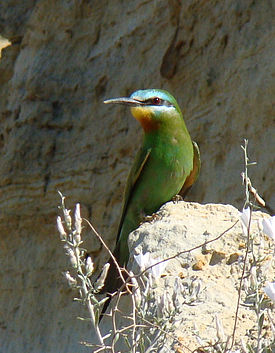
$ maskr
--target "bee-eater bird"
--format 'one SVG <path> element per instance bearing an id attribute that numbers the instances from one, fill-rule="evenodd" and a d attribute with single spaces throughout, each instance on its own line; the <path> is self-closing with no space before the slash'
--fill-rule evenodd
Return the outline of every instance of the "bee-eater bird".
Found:
<path id="1" fill-rule="evenodd" d="M 180 109 L 174 97 L 165 90 L 155 89 L 148 89 L 135 91 L 129 98 L 119 98 L 104 100 L 105 104 L 120 104 L 130 106 L 131 112 L 134 117 L 141 125 L 144 131 L 143 144 L 136 157 L 128 178 L 125 190 L 123 207 L 117 235 L 116 246 L 113 253 L 120 267 L 126 267 L 129 258 L 128 235 L 139 226 L 146 216 L 151 215 L 159 209 L 165 203 L 179 193 L 184 197 L 198 176 L 200 168 L 200 156 L 197 144 L 191 140 Z M 123 284 L 118 275 L 118 269 L 110 258 L 110 267 L 104 287 L 105 292 L 113 293 Z M 107 301 L 102 313 L 106 310 L 109 303 Z"/>

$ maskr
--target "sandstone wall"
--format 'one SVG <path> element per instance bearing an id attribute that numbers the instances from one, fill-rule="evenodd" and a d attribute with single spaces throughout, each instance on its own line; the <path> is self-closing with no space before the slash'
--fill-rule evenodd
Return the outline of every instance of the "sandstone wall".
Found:
<path id="1" fill-rule="evenodd" d="M 140 143 L 141 129 L 126 108 L 104 106 L 102 101 L 106 98 L 128 95 L 137 89 L 153 87 L 166 89 L 175 95 L 185 112 L 185 120 L 192 136 L 201 148 L 202 168 L 200 180 L 190 194 L 189 199 L 201 202 L 223 202 L 241 206 L 243 198 L 240 179 L 243 158 L 240 146 L 244 137 L 248 138 L 250 159 L 258 161 L 258 166 L 251 167 L 250 174 L 255 185 L 271 204 L 275 204 L 274 167 L 274 143 L 275 49 L 274 4 L 270 2 L 232 0 L 227 2 L 162 0 L 152 1 L 106 1 L 41 0 L 15 1 L 8 0 L 0 3 L 0 34 L 11 41 L 11 45 L 2 50 L 0 65 L 0 180 L 1 288 L 2 336 L 5 343 L 3 352 L 22 352 L 22 343 L 26 352 L 76 352 L 74 331 L 68 334 L 68 323 L 76 325 L 73 315 L 75 303 L 68 309 L 68 303 L 71 293 L 66 293 L 60 277 L 65 261 L 57 240 L 55 226 L 59 190 L 69 197 L 68 205 L 81 201 L 83 212 L 112 244 L 119 216 L 123 187 L 136 150 Z M 101 248 L 92 239 L 89 248 L 96 255 Z M 58 307 L 58 320 L 46 312 L 56 312 Z M 49 340 L 53 340 L 59 348 L 50 345 Z M 60 332 L 64 333 L 64 341 L 60 341 Z"/>

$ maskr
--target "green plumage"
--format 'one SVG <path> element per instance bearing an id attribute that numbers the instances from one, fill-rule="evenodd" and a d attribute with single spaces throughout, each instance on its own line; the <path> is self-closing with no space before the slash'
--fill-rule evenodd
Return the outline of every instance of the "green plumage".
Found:
<path id="1" fill-rule="evenodd" d="M 128 240 L 129 233 L 138 227 L 145 217 L 155 212 L 166 202 L 170 200 L 181 191 L 184 196 L 197 178 L 200 167 L 199 151 L 197 145 L 192 142 L 179 107 L 174 97 L 164 90 L 150 89 L 135 92 L 128 98 L 112 99 L 104 102 L 129 105 L 133 115 L 140 123 L 144 131 L 143 144 L 135 159 L 128 178 L 125 191 L 123 209 L 120 222 L 114 254 L 120 266 L 125 267 L 129 259 Z M 105 289 L 109 292 L 115 291 L 121 283 L 113 274 L 117 272 L 111 261 L 111 268 L 107 277 Z"/>

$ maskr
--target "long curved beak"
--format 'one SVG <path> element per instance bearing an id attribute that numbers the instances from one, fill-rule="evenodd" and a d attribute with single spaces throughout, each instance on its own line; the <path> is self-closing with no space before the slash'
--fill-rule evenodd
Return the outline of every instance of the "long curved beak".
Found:
<path id="1" fill-rule="evenodd" d="M 104 101 L 105 104 L 118 104 L 132 106 L 139 106 L 144 105 L 144 102 L 131 98 L 123 97 L 120 98 L 110 99 Z"/>

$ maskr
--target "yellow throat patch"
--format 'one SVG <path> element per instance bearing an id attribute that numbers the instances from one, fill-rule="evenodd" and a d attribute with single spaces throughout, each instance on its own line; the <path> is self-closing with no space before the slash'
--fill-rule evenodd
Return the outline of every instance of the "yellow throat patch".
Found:
<path id="1" fill-rule="evenodd" d="M 153 113 L 152 109 L 148 106 L 136 106 L 138 107 L 133 107 L 131 108 L 131 112 L 135 119 L 139 121 L 142 127 L 145 132 L 149 132 L 158 128 L 158 122 L 152 118 Z"/>

